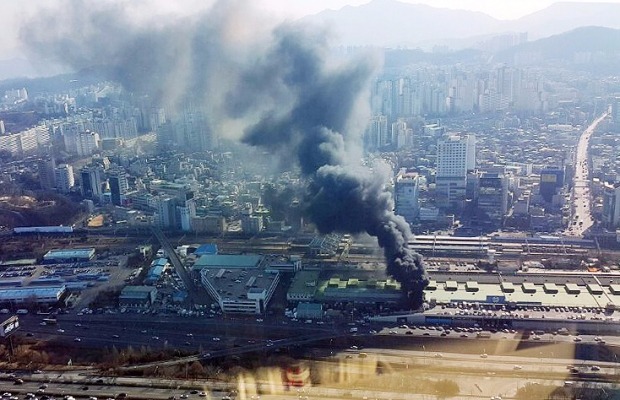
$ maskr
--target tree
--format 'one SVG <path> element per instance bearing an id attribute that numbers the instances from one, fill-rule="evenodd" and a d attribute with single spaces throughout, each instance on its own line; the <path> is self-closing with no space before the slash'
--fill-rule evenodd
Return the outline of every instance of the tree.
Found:
<path id="1" fill-rule="evenodd" d="M 189 366 L 188 371 L 188 376 L 193 378 L 197 378 L 203 375 L 204 371 L 202 364 L 198 361 L 195 361 Z"/>

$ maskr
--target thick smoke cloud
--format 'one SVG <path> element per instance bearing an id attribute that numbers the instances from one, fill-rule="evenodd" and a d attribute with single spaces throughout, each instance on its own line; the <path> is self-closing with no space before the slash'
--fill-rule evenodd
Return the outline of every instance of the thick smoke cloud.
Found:
<path id="1" fill-rule="evenodd" d="M 308 214 L 321 232 L 366 233 L 376 237 L 385 254 L 389 274 L 400 281 L 414 307 L 422 303 L 422 290 L 427 281 L 420 256 L 407 247 L 411 232 L 403 218 L 394 214 L 392 196 L 384 189 L 391 172 L 384 166 L 363 167 L 359 160 L 362 127 L 367 120 L 369 84 L 377 66 L 372 56 L 335 64 L 330 63 L 327 32 L 289 23 L 272 28 L 248 9 L 248 3 L 225 0 L 217 3 L 207 12 L 180 20 L 136 24 L 118 3 L 74 1 L 67 13 L 51 13 L 24 29 L 22 36 L 33 52 L 67 64 L 75 69 L 103 65 L 113 78 L 130 90 L 147 94 L 165 105 L 181 106 L 188 101 L 202 108 L 214 129 L 225 135 L 235 135 L 223 129 L 233 120 L 240 129 L 242 142 L 264 148 L 300 166 L 309 183 L 306 201 Z"/>

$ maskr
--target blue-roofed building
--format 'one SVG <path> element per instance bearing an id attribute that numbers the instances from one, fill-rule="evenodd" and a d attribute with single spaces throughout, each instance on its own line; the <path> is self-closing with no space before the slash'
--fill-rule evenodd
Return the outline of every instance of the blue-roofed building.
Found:
<path id="1" fill-rule="evenodd" d="M 158 265 L 154 265 L 156 266 L 151 267 L 144 281 L 145 284 L 150 285 L 151 285 L 155 283 L 160 279 L 162 275 L 164 270 L 164 266 Z"/>
<path id="2" fill-rule="evenodd" d="M 51 250 L 46 253 L 43 257 L 43 263 L 58 263 L 81 262 L 88 261 L 92 260 L 95 256 L 95 248 L 82 248 L 80 249 L 63 249 Z"/>
<path id="3" fill-rule="evenodd" d="M 187 291 L 179 290 L 180 291 L 175 291 L 172 295 L 172 299 L 173 303 L 180 303 L 184 302 L 187 298 L 188 294 Z"/>
<path id="4" fill-rule="evenodd" d="M 32 287 L 11 287 L 0 289 L 0 303 L 21 303 L 34 301 L 40 304 L 54 304 L 59 301 L 68 288 L 63 284 L 61 285 L 40 286 Z"/>
<path id="5" fill-rule="evenodd" d="M 158 258 L 151 263 L 151 267 L 157 266 L 161 266 L 164 267 L 168 264 L 168 260 L 165 258 Z"/>
<path id="6" fill-rule="evenodd" d="M 198 257 L 205 255 L 217 255 L 218 253 L 218 248 L 216 244 L 214 243 L 210 243 L 208 244 L 204 244 L 200 246 L 195 250 L 194 254 Z"/>

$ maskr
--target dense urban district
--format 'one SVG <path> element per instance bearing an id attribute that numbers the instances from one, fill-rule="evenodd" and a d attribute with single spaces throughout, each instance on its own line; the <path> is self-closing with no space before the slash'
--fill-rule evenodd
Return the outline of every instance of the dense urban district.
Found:
<path id="1" fill-rule="evenodd" d="M 359 149 L 349 150 L 373 176 L 381 177 L 377 198 L 385 199 L 390 225 L 403 226 L 398 258 L 371 227 L 376 208 L 359 209 L 353 194 L 312 203 L 324 190 L 312 190 L 325 167 L 342 166 L 331 159 L 308 175 L 307 165 L 249 141 L 238 141 L 228 128 L 213 129 L 208 113 L 191 102 L 172 108 L 91 71 L 42 79 L 0 82 L 0 316 L 0 384 L 5 398 L 102 397 L 160 399 L 209 397 L 222 400 L 337 398 L 377 399 L 458 398 L 618 398 L 620 341 L 620 77 L 587 69 L 604 55 L 582 52 L 546 63 L 534 52 L 515 53 L 514 63 L 468 62 L 406 62 L 406 52 L 373 79 L 366 97 L 371 113 L 360 124 Z M 411 251 L 425 270 L 414 286 L 396 266 Z M 516 44 L 526 38 L 507 35 L 497 39 Z M 368 179 L 365 197 L 376 186 Z"/>

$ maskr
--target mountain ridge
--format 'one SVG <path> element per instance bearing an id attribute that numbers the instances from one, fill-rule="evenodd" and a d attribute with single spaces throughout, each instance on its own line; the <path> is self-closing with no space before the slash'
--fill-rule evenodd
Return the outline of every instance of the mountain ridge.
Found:
<path id="1" fill-rule="evenodd" d="M 409 47 L 420 47 L 431 48 L 436 44 L 446 45 L 451 39 L 468 43 L 467 37 L 498 35 L 502 34 L 527 32 L 530 39 L 537 39 L 561 33 L 583 26 L 599 26 L 620 29 L 620 3 L 598 3 L 564 2 L 555 3 L 544 9 L 527 15 L 515 20 L 499 20 L 481 12 L 440 8 L 427 5 L 406 3 L 396 0 L 375 0 L 358 6 L 346 6 L 338 10 L 325 10 L 300 20 L 311 24 L 329 25 L 337 38 L 338 44 L 348 46 Z"/>

